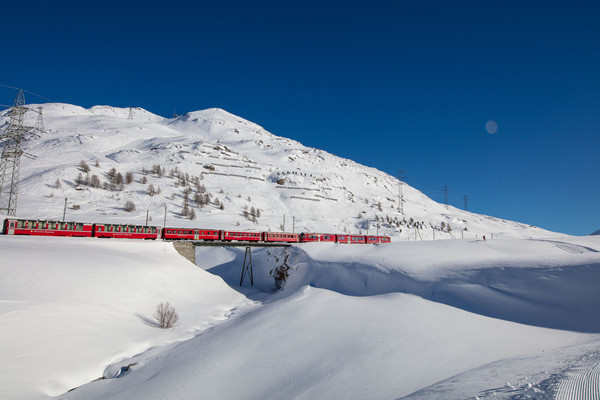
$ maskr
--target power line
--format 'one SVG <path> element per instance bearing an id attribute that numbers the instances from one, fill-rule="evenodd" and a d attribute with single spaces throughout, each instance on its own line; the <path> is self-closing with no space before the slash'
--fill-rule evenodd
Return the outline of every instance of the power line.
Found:
<path id="1" fill-rule="evenodd" d="M 53 103 L 57 103 L 57 101 L 53 100 L 48 98 L 32 92 L 27 90 L 24 90 L 24 92 L 25 92 L 38 97 Z"/>
<path id="2" fill-rule="evenodd" d="M 19 88 L 13 87 L 8 85 L 0 84 L 0 87 L 3 87 L 11 89 L 20 90 Z"/>
<path id="3" fill-rule="evenodd" d="M 22 89 L 8 85 L 0 84 L 0 87 L 2 87 L 17 90 L 21 90 L 24 92 L 40 98 L 46 100 L 50 102 L 56 103 L 58 101 L 53 100 L 38 94 L 25 89 Z M 13 106 L 8 106 L 11 107 Z"/>

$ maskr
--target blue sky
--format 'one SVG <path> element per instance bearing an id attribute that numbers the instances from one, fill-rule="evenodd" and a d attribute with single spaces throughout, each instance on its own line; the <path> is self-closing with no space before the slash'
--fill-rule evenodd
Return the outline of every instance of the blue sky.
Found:
<path id="1" fill-rule="evenodd" d="M 0 30 L 3 38 L 0 84 L 23 88 L 47 99 L 89 107 L 99 104 L 141 107 L 165 117 L 217 106 L 261 125 L 271 132 L 396 175 L 401 168 L 409 184 L 442 203 L 444 184 L 450 188 L 449 203 L 462 209 L 465 194 L 468 198 L 468 210 L 571 234 L 585 235 L 600 228 L 600 170 L 598 162 L 600 144 L 600 3 L 591 1 L 303 1 L 176 1 L 167 2 L 33 2 L 5 5 Z M 12 104 L 16 91 L 0 86 L 0 104 Z M 495 135 L 485 131 L 488 120 L 498 123 Z M 26 102 L 39 103 L 47 100 L 28 94 Z"/>

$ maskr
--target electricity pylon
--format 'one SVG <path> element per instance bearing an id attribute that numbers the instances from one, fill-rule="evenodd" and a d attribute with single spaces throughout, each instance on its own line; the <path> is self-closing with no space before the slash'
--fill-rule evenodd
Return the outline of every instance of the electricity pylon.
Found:
<path id="1" fill-rule="evenodd" d="M 445 199 L 444 204 L 445 202 L 445 207 L 448 211 L 448 194 L 450 190 L 447 185 L 444 185 L 443 189 L 442 190 L 444 193 Z"/>
<path id="2" fill-rule="evenodd" d="M 399 174 L 398 178 L 399 184 L 398 207 L 398 210 L 400 214 L 404 215 L 404 210 L 403 205 L 404 201 L 403 194 L 403 180 L 407 178 L 404 175 L 403 177 L 403 173 L 402 169 L 399 169 Z"/>
<path id="3" fill-rule="evenodd" d="M 47 132 L 45 130 L 43 118 L 43 107 L 39 106 L 37 112 L 38 114 L 34 128 L 36 130 L 43 133 Z"/>
<path id="4" fill-rule="evenodd" d="M 0 214 L 5 213 L 9 216 L 16 216 L 18 185 L 20 170 L 20 159 L 22 155 L 32 158 L 34 157 L 22 151 L 22 144 L 25 140 L 25 135 L 32 127 L 23 126 L 23 121 L 24 115 L 28 108 L 24 107 L 25 102 L 23 92 L 21 89 L 9 114 L 9 122 L 6 128 L 0 135 L 0 143 L 3 145 L 0 157 Z"/>

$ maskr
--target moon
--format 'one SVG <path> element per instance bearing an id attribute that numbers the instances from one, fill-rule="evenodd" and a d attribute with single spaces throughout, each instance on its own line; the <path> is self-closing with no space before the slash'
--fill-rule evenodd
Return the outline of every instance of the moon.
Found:
<path id="1" fill-rule="evenodd" d="M 496 122 L 492 120 L 490 120 L 486 122 L 485 127 L 486 131 L 490 134 L 494 134 L 497 132 L 498 128 L 498 126 Z"/>

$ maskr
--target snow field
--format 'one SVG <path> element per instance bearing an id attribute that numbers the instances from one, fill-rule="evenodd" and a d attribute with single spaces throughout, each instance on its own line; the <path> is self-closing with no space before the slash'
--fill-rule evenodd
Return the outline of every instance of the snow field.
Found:
<path id="1" fill-rule="evenodd" d="M 10 237 L 0 235 L 0 309 L 2 332 L 0 352 L 3 356 L 0 365 L 0 382 L 4 398 L 23 399 L 60 395 L 68 390 L 103 376 L 107 367 L 121 359 L 146 351 L 150 348 L 187 339 L 229 317 L 235 307 L 243 307 L 252 303 L 224 284 L 221 279 L 200 270 L 177 254 L 169 243 L 126 240 L 104 240 L 89 238 L 60 238 Z M 153 326 L 153 315 L 156 305 L 168 300 L 176 309 L 182 319 L 176 329 L 162 330 Z"/>
<path id="2" fill-rule="evenodd" d="M 477 242 L 451 241 L 365 246 L 309 244 L 287 249 L 254 250 L 255 288 L 238 289 L 243 249 L 197 248 L 197 267 L 178 255 L 169 243 L 116 240 L 19 237 L 1 236 L 0 284 L 2 325 L 0 379 L 10 399 L 40 399 L 58 395 L 66 399 L 121 398 L 165 398 L 176 392 L 180 398 L 297 398 L 396 398 L 413 393 L 436 393 L 441 384 L 454 376 L 469 395 L 485 393 L 481 383 L 499 371 L 488 366 L 509 364 L 541 379 L 546 376 L 539 369 L 560 371 L 561 366 L 541 365 L 530 362 L 544 352 L 561 351 L 559 359 L 577 358 L 582 351 L 568 349 L 597 341 L 599 336 L 525 325 L 479 315 L 516 306 L 529 316 L 561 307 L 561 302 L 581 310 L 597 301 L 597 290 L 587 292 L 578 277 L 581 270 L 589 269 L 586 279 L 597 283 L 600 242 L 575 238 L 557 243 L 526 240 Z M 152 326 L 153 309 L 160 301 L 170 301 L 182 316 L 178 327 L 165 331 Z M 286 261 L 292 270 L 283 291 L 273 292 L 275 285 L 268 271 Z M 470 303 L 463 302 L 463 309 L 439 303 L 439 288 L 445 289 L 447 299 L 450 286 L 454 298 L 464 299 L 464 292 L 479 287 Z M 488 297 L 483 289 L 508 283 L 503 298 L 489 300 L 478 315 L 474 307 Z M 559 292 L 573 285 L 580 287 L 580 295 L 572 304 L 567 301 L 573 290 L 549 304 L 546 290 Z M 548 273 L 559 274 L 561 270 L 574 272 L 556 280 L 540 279 Z M 473 276 L 494 271 L 491 283 Z M 574 323 L 562 314 L 557 314 L 564 324 Z M 524 390 L 533 388 L 536 381 L 526 381 Z M 506 373 L 507 381 L 515 382 L 514 374 Z M 524 297 L 524 287 L 531 288 L 529 297 Z M 484 378 L 472 381 L 478 370 Z M 509 291 L 522 278 L 523 284 Z M 99 377 L 109 378 L 88 384 Z"/>

